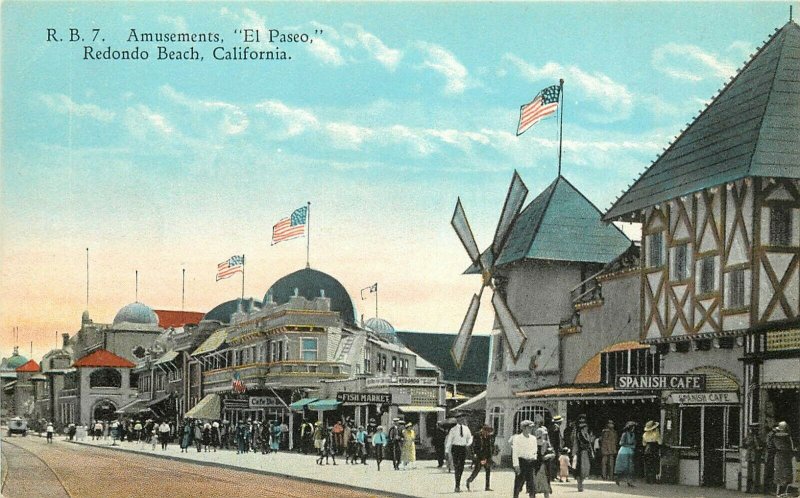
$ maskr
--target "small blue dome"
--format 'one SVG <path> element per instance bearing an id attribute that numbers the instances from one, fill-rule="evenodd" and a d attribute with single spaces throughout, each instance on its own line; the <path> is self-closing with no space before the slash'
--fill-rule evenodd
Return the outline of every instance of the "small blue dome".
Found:
<path id="1" fill-rule="evenodd" d="M 158 325 L 159 322 L 158 317 L 152 308 L 142 303 L 134 302 L 120 309 L 113 320 L 113 325 L 125 323 L 149 325 Z"/>
<path id="2" fill-rule="evenodd" d="M 393 326 L 387 321 L 380 318 L 374 317 L 369 319 L 364 323 L 365 327 L 379 334 L 394 334 L 395 330 Z"/>

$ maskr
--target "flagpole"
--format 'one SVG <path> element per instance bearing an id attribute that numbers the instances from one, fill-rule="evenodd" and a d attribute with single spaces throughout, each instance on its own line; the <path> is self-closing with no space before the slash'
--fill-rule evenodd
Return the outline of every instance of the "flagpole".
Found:
<path id="1" fill-rule="evenodd" d="M 558 176 L 561 176 L 562 145 L 563 137 L 563 103 L 564 101 L 563 97 L 563 93 L 564 79 L 559 79 L 560 87 L 560 93 L 559 97 L 561 102 L 559 108 L 560 117 L 559 134 L 559 141 L 558 164 Z"/>
<path id="2" fill-rule="evenodd" d="M 242 291 L 241 296 L 242 304 L 244 301 L 244 295 L 245 275 L 245 256 L 243 253 L 242 258 Z"/>
<path id="3" fill-rule="evenodd" d="M 86 251 L 86 309 L 88 312 L 89 308 L 89 249 L 87 246 Z"/>
<path id="4" fill-rule="evenodd" d="M 310 207 L 311 203 L 307 201 L 307 211 L 306 228 L 307 232 L 306 236 L 307 240 L 307 261 L 306 268 L 310 268 Z"/>
<path id="5" fill-rule="evenodd" d="M 375 293 L 376 295 L 375 300 L 376 318 L 378 318 L 378 286 L 376 282 L 375 287 Z"/>
<path id="6" fill-rule="evenodd" d="M 184 311 L 185 307 L 185 267 L 182 271 L 182 311 Z"/>

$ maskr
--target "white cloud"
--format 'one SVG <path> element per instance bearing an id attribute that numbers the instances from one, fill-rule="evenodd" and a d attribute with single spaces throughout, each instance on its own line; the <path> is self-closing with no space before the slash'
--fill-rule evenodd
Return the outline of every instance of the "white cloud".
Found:
<path id="1" fill-rule="evenodd" d="M 184 18 L 180 16 L 174 17 L 163 15 L 158 16 L 158 21 L 164 24 L 168 24 L 173 28 L 175 32 L 189 32 L 188 26 Z"/>
<path id="2" fill-rule="evenodd" d="M 272 100 L 268 100 L 255 105 L 256 109 L 260 110 L 271 116 L 275 117 L 281 120 L 286 127 L 285 134 L 290 137 L 299 135 L 310 129 L 314 129 L 319 126 L 319 122 L 316 116 L 312 113 L 303 109 L 290 107 L 280 101 Z"/>
<path id="3" fill-rule="evenodd" d="M 194 110 L 200 110 L 214 112 L 222 112 L 222 117 L 219 126 L 220 132 L 226 135 L 235 135 L 244 132 L 248 127 L 250 123 L 248 116 L 239 106 L 225 102 L 219 101 L 213 101 L 198 99 L 193 99 L 177 91 L 168 85 L 163 85 L 160 89 L 161 93 L 170 100 L 174 102 Z"/>
<path id="4" fill-rule="evenodd" d="M 148 138 L 154 134 L 157 136 L 170 135 L 174 133 L 175 129 L 168 121 L 165 116 L 154 111 L 148 107 L 140 104 L 126 109 L 125 118 L 125 123 L 131 134 L 137 138 L 142 139 Z"/>
<path id="5" fill-rule="evenodd" d="M 372 33 L 366 31 L 360 26 L 352 24 L 344 25 L 355 31 L 355 36 L 360 44 L 373 58 L 390 71 L 394 71 L 398 65 L 403 56 L 402 50 L 396 49 L 392 49 L 385 45 L 382 40 Z"/>
<path id="6" fill-rule="evenodd" d="M 589 73 L 576 66 L 563 66 L 559 63 L 549 62 L 540 67 L 534 65 L 511 53 L 504 55 L 503 59 L 514 65 L 526 79 L 536 82 L 548 82 L 557 83 L 560 78 L 565 78 L 565 88 L 576 88 L 587 98 L 596 102 L 607 112 L 605 121 L 610 118 L 623 119 L 629 116 L 633 106 L 634 96 L 625 85 L 617 82 L 605 74 L 598 72 Z"/>
<path id="7" fill-rule="evenodd" d="M 374 132 L 368 128 L 342 122 L 333 122 L 326 125 L 325 129 L 334 147 L 346 149 L 358 149 L 366 141 L 370 139 L 374 136 Z"/>
<path id="8" fill-rule="evenodd" d="M 62 114 L 67 114 L 80 117 L 88 117 L 103 122 L 111 122 L 115 116 L 114 112 L 104 109 L 94 104 L 80 104 L 76 102 L 69 96 L 62 94 L 44 94 L 39 97 L 41 102 L 45 104 L 49 109 Z"/>
<path id="9" fill-rule="evenodd" d="M 735 65 L 719 57 L 696 46 L 688 44 L 668 43 L 653 50 L 652 57 L 652 64 L 655 69 L 673 78 L 696 82 L 709 78 L 725 78 L 734 74 L 736 69 Z"/>
<path id="10" fill-rule="evenodd" d="M 452 94 L 456 94 L 463 93 L 467 85 L 468 72 L 465 66 L 459 62 L 457 58 L 450 52 L 441 46 L 424 42 L 420 42 L 417 47 L 424 52 L 425 56 L 422 66 L 443 75 L 446 79 L 445 93 Z"/>
<path id="11" fill-rule="evenodd" d="M 340 66 L 344 64 L 345 60 L 338 46 L 328 40 L 340 40 L 341 38 L 337 31 L 332 27 L 313 21 L 310 24 L 323 33 L 313 33 L 313 43 L 308 43 L 304 45 L 312 55 L 325 63 L 336 66 Z"/>

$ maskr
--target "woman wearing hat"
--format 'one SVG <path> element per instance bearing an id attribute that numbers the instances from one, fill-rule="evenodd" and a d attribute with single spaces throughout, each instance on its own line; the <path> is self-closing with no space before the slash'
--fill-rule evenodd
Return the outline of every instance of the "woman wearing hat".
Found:
<path id="1" fill-rule="evenodd" d="M 646 423 L 642 440 L 644 448 L 644 471 L 647 484 L 656 483 L 657 476 L 660 472 L 660 459 L 659 450 L 661 442 L 661 437 L 659 429 L 659 423 L 651 420 Z"/>
<path id="2" fill-rule="evenodd" d="M 620 486 L 620 479 L 624 477 L 629 487 L 634 487 L 632 480 L 634 472 L 634 457 L 636 442 L 635 432 L 636 423 L 632 421 L 628 421 L 624 427 L 622 435 L 619 442 L 619 448 L 614 469 L 615 480 L 617 485 Z"/>
<path id="3" fill-rule="evenodd" d="M 480 472 L 481 468 L 485 468 L 485 490 L 490 492 L 490 477 L 492 461 L 495 445 L 495 438 L 492 427 L 488 425 L 484 425 L 478 433 L 478 437 L 474 438 L 473 444 L 474 460 L 475 464 L 471 475 L 467 478 L 466 485 L 467 489 L 470 490 L 470 485 L 476 478 Z"/>
<path id="4" fill-rule="evenodd" d="M 773 440 L 775 448 L 774 471 L 774 480 L 776 487 L 776 493 L 781 496 L 788 491 L 788 486 L 793 480 L 792 458 L 795 450 L 787 422 L 781 421 L 778 425 Z"/>
<path id="5" fill-rule="evenodd" d="M 403 433 L 403 440 L 401 454 L 401 460 L 405 470 L 410 462 L 413 468 L 414 464 L 415 466 L 416 456 L 415 439 L 416 435 L 411 422 L 410 422 L 405 425 Z"/>

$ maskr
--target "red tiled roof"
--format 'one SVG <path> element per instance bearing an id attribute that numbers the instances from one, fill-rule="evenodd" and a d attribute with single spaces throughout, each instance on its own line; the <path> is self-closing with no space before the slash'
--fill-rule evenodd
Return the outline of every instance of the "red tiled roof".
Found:
<path id="1" fill-rule="evenodd" d="M 40 372 L 40 367 L 38 363 L 31 359 L 27 362 L 16 369 L 16 372 Z"/>
<path id="2" fill-rule="evenodd" d="M 72 365 L 75 367 L 101 367 L 124 368 L 133 368 L 135 364 L 126 359 L 116 355 L 105 349 L 101 349 L 90 353 L 90 354 L 79 359 Z"/>
<path id="3" fill-rule="evenodd" d="M 201 312 L 164 310 L 154 310 L 158 317 L 160 327 L 165 329 L 170 327 L 175 328 L 183 327 L 187 324 L 197 324 L 201 321 L 205 314 Z"/>

